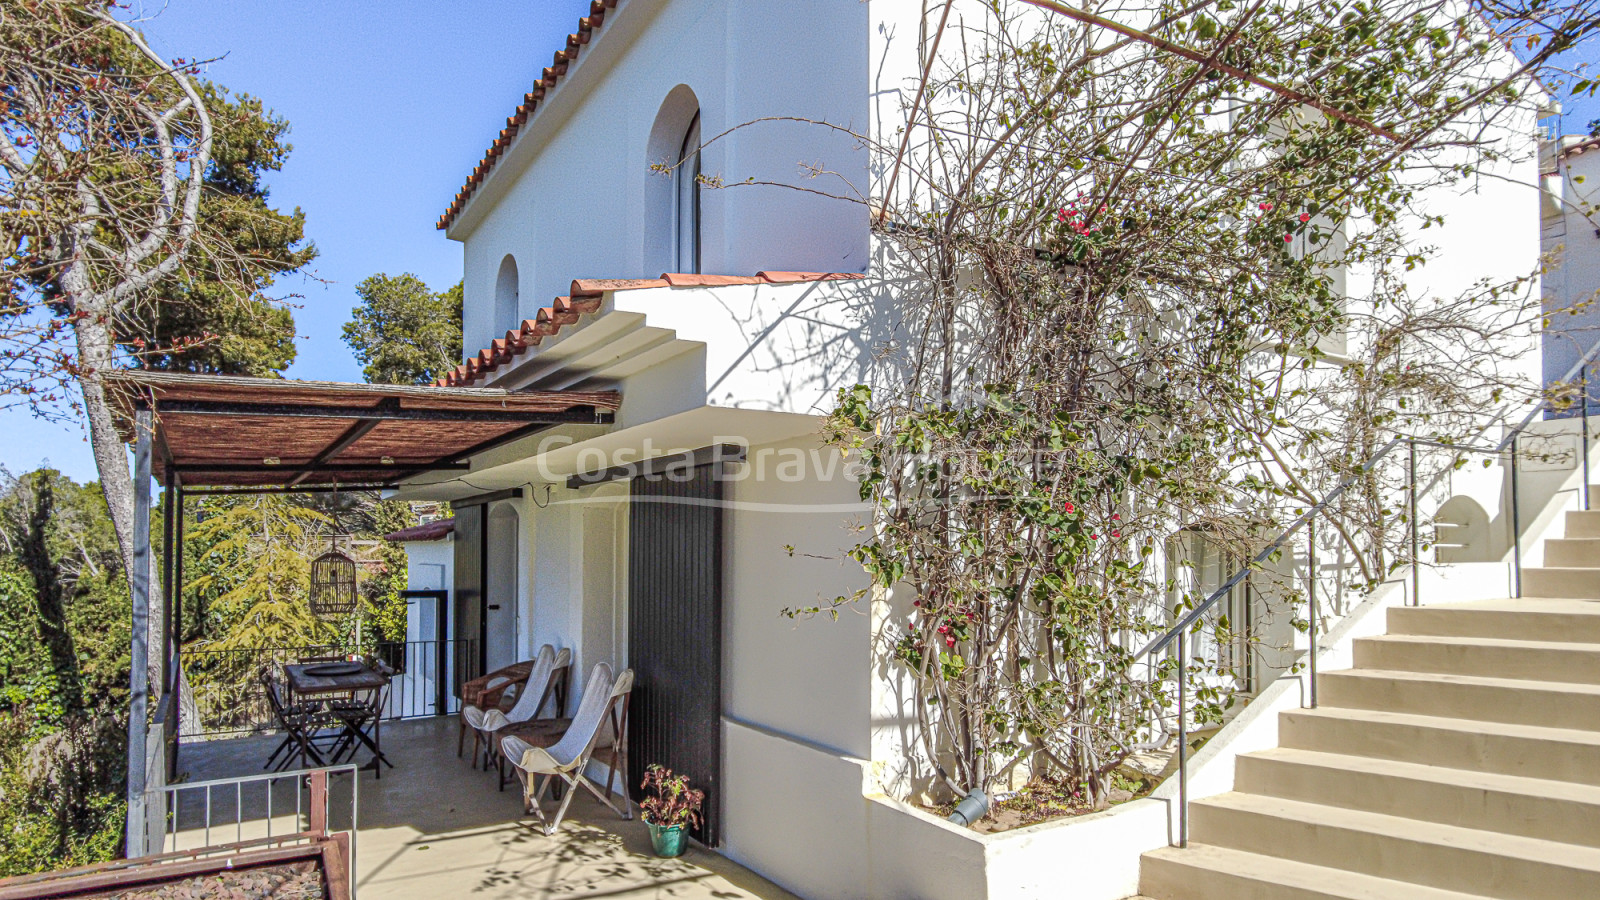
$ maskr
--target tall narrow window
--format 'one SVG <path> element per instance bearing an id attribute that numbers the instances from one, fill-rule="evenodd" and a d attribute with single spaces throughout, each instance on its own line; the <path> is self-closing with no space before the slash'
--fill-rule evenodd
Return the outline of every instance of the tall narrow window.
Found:
<path id="1" fill-rule="evenodd" d="M 501 332 L 516 327 L 519 320 L 519 306 L 520 280 L 516 261 L 510 254 L 503 258 L 497 277 L 495 292 L 494 317 L 490 329 L 490 339 L 501 336 Z"/>
<path id="2" fill-rule="evenodd" d="M 701 167 L 700 146 L 701 142 L 700 116 L 697 110 L 686 129 L 679 147 L 674 175 L 674 226 L 676 271 L 684 273 L 700 273 L 700 182 Z"/>
<path id="3" fill-rule="evenodd" d="M 1189 635 L 1191 659 L 1201 660 L 1231 673 L 1238 687 L 1244 690 L 1252 690 L 1253 674 L 1250 647 L 1253 612 L 1252 586 L 1248 578 L 1231 588 L 1207 613 Z M 1175 616 L 1206 600 L 1243 566 L 1243 559 L 1203 531 L 1185 528 L 1168 545 L 1169 582 L 1173 592 L 1168 604 Z"/>
<path id="4" fill-rule="evenodd" d="M 671 88 L 663 100 L 651 128 L 646 151 L 646 160 L 652 176 L 645 186 L 646 217 L 642 231 L 644 265 L 648 274 L 668 272 L 697 273 L 703 271 L 701 238 L 702 202 L 699 180 L 702 172 L 700 103 L 693 90 L 685 83 Z M 717 266 L 717 257 L 713 252 L 710 265 Z"/>

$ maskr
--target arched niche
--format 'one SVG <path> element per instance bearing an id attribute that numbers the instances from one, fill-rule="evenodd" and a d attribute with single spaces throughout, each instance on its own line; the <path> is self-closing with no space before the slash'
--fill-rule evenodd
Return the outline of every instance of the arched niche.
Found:
<path id="1" fill-rule="evenodd" d="M 519 310 L 520 280 L 518 268 L 515 258 L 508 253 L 501 262 L 497 276 L 495 292 L 494 317 L 490 334 L 491 338 L 503 336 L 503 332 L 514 329 L 520 322 Z"/>
<path id="2" fill-rule="evenodd" d="M 1437 564 L 1495 561 L 1501 549 L 1491 530 L 1491 521 L 1488 512 L 1473 498 L 1461 494 L 1447 499 L 1439 508 L 1433 519 L 1436 537 L 1433 545 Z"/>

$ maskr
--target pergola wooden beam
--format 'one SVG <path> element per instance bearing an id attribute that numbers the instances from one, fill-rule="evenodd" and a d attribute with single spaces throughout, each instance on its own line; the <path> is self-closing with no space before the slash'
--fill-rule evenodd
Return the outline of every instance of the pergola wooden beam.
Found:
<path id="1" fill-rule="evenodd" d="M 612 413 L 587 406 L 544 412 L 509 410 L 455 410 L 399 408 L 398 403 L 369 407 L 323 406 L 202 400 L 161 400 L 154 403 L 158 412 L 176 415 L 197 415 L 359 419 L 376 423 L 388 420 L 458 422 L 554 424 L 610 424 Z"/>
<path id="2" fill-rule="evenodd" d="M 511 391 L 495 388 L 352 384 L 153 372 L 120 372 L 106 378 L 125 430 L 139 412 L 153 413 L 154 473 L 164 483 L 193 487 L 282 487 L 287 489 L 380 482 L 387 486 L 431 470 L 462 470 L 473 455 L 549 428 L 565 425 L 606 425 L 612 423 L 622 398 L 614 391 Z"/>

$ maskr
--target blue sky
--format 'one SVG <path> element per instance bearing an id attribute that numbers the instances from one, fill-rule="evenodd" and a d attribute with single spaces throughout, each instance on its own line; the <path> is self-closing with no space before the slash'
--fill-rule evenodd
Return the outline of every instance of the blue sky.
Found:
<path id="1" fill-rule="evenodd" d="M 288 375 L 305 379 L 360 380 L 360 370 L 338 334 L 356 301 L 353 286 L 369 274 L 412 272 L 439 290 L 461 277 L 460 247 L 435 230 L 434 223 L 504 122 L 589 6 L 588 0 L 450 0 L 443 2 L 348 0 L 132 0 L 132 10 L 155 49 L 168 57 L 222 58 L 208 67 L 207 76 L 237 92 L 253 93 L 291 123 L 294 151 L 283 171 L 269 178 L 273 202 L 281 208 L 301 207 L 307 213 L 307 232 L 322 251 L 311 278 L 294 278 L 279 285 L 281 292 L 304 294 L 295 313 L 300 338 L 298 358 Z M 42 421 L 21 410 L 0 411 L 0 461 L 16 472 L 47 462 L 80 481 L 96 478 L 90 450 L 78 425 Z M 1600 117 L 1600 101 L 1569 102 L 1559 127 L 1567 133 L 1584 131 L 1588 120 Z"/>
<path id="2" fill-rule="evenodd" d="M 353 286 L 371 273 L 412 271 L 437 290 L 461 278 L 461 246 L 434 229 L 435 221 L 525 93 L 589 7 L 589 0 L 450 0 L 446 2 L 373 2 L 349 0 L 172 0 L 166 3 L 133 0 L 131 13 L 150 17 L 140 25 L 156 50 L 168 57 L 225 57 L 211 64 L 205 75 L 235 91 L 255 94 L 290 123 L 294 151 L 283 170 L 269 178 L 273 205 L 306 211 L 308 233 L 320 250 L 313 279 L 296 277 L 277 286 L 282 292 L 304 294 L 295 312 L 300 350 L 289 377 L 360 381 L 361 371 L 338 334 L 356 301 Z M 0 461 L 16 473 L 48 462 L 79 481 L 97 478 L 89 448 L 78 425 L 44 422 L 19 409 L 0 412 Z"/>

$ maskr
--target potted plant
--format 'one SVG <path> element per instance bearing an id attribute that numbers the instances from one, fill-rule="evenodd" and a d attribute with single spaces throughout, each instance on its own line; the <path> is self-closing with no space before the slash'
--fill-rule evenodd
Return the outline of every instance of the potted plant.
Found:
<path id="1" fill-rule="evenodd" d="M 704 800 L 704 791 L 688 787 L 688 776 L 674 775 L 671 770 L 652 763 L 647 769 L 642 786 L 648 793 L 640 803 L 641 814 L 649 832 L 654 851 L 661 858 L 681 857 L 686 848 L 686 828 L 698 826 L 700 822 L 699 810 Z"/>

